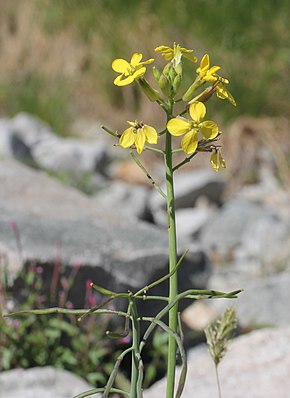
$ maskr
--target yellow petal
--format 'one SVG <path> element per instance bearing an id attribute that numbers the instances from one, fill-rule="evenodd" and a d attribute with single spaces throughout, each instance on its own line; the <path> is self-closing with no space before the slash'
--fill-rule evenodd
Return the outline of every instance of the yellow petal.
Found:
<path id="1" fill-rule="evenodd" d="M 180 51 L 183 53 L 191 53 L 194 51 L 192 49 L 188 49 L 181 47 L 180 46 Z"/>
<path id="2" fill-rule="evenodd" d="M 198 58 L 197 60 L 197 57 L 185 54 L 183 54 L 183 56 L 193 62 L 197 62 Z"/>
<path id="3" fill-rule="evenodd" d="M 208 74 L 214 75 L 212 74 L 215 74 L 219 69 L 220 71 L 220 67 L 218 66 L 214 66 L 212 67 L 208 70 Z"/>
<path id="4" fill-rule="evenodd" d="M 222 156 L 220 152 L 219 153 L 219 163 L 222 168 L 226 168 L 226 162 L 224 158 Z"/>
<path id="5" fill-rule="evenodd" d="M 197 147 L 198 143 L 197 133 L 196 130 L 192 130 L 186 134 L 183 138 L 181 142 L 181 146 L 185 153 L 190 154 L 194 153 Z"/>
<path id="6" fill-rule="evenodd" d="M 218 127 L 213 121 L 205 121 L 201 123 L 200 124 L 199 126 L 201 134 L 207 139 L 213 139 L 217 136 L 219 132 Z"/>
<path id="7" fill-rule="evenodd" d="M 162 53 L 163 58 L 168 61 L 169 61 L 173 59 L 173 51 L 169 52 L 171 53 L 167 52 L 169 53 Z"/>
<path id="8" fill-rule="evenodd" d="M 145 131 L 144 133 L 143 129 L 138 129 L 135 139 L 135 143 L 138 154 L 139 154 L 143 151 L 145 144 L 146 140 Z"/>
<path id="9" fill-rule="evenodd" d="M 216 88 L 216 93 L 218 98 L 222 99 L 226 99 L 234 106 L 236 106 L 236 102 L 233 96 L 232 95 L 226 88 L 222 83 L 219 83 Z"/>
<path id="10" fill-rule="evenodd" d="M 153 127 L 146 125 L 143 127 L 143 131 L 145 132 L 146 139 L 148 143 L 153 144 L 157 144 L 158 136 L 157 132 Z"/>
<path id="11" fill-rule="evenodd" d="M 124 73 L 128 71 L 129 68 L 130 70 L 130 65 L 126 60 L 122 59 L 115 59 L 112 63 L 112 69 L 116 72 L 120 73 Z"/>
<path id="12" fill-rule="evenodd" d="M 209 69 L 210 63 L 210 59 L 208 54 L 205 54 L 202 59 L 200 63 L 200 69 L 202 70 Z"/>
<path id="13" fill-rule="evenodd" d="M 156 47 L 154 51 L 157 52 L 170 52 L 168 51 L 172 52 L 172 49 L 171 48 L 167 46 L 162 45 L 157 47 Z"/>
<path id="14" fill-rule="evenodd" d="M 122 134 L 119 142 L 122 147 L 127 148 L 133 145 L 135 140 L 135 134 L 132 128 L 130 127 L 131 128 L 127 128 Z"/>
<path id="15" fill-rule="evenodd" d="M 167 124 L 167 128 L 171 135 L 176 136 L 180 136 L 189 131 L 190 130 L 191 130 L 192 123 L 184 119 L 178 118 L 172 118 Z"/>
<path id="16" fill-rule="evenodd" d="M 142 61 L 141 63 L 142 65 L 147 64 L 145 65 L 150 64 L 154 62 L 154 58 L 151 58 L 146 61 Z"/>
<path id="17" fill-rule="evenodd" d="M 136 70 L 133 74 L 133 80 L 139 78 L 144 75 L 146 71 L 146 67 L 141 67 L 140 69 Z"/>
<path id="18" fill-rule="evenodd" d="M 128 78 L 122 79 L 123 75 L 119 75 L 114 81 L 114 84 L 118 86 L 124 86 L 129 84 L 133 82 L 135 77 L 131 76 L 126 77 Z"/>
<path id="19" fill-rule="evenodd" d="M 142 58 L 142 54 L 140 53 L 134 53 L 131 58 L 131 60 L 130 64 L 134 67 L 136 67 L 140 62 Z"/>
<path id="20" fill-rule="evenodd" d="M 218 172 L 219 171 L 218 156 L 216 152 L 213 152 L 211 156 L 210 161 L 211 165 L 216 172 Z"/>
<path id="21" fill-rule="evenodd" d="M 206 109 L 205 105 L 202 102 L 196 101 L 190 105 L 189 111 L 190 115 L 194 121 L 199 122 L 204 117 L 206 113 Z"/>

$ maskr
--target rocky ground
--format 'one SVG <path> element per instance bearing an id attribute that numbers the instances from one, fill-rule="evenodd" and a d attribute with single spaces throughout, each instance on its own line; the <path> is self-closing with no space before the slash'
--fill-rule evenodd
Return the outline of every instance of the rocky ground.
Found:
<path id="1" fill-rule="evenodd" d="M 86 281 L 90 279 L 113 290 L 136 290 L 167 272 L 167 249 L 166 210 L 161 197 L 140 176 L 134 167 L 124 167 L 121 156 L 118 162 L 112 157 L 112 148 L 101 138 L 89 142 L 76 139 L 63 139 L 56 136 L 48 126 L 26 114 L 20 114 L 14 118 L 0 120 L 0 244 L 1 264 L 7 264 L 13 281 L 17 271 L 32 261 L 45 265 L 48 270 L 52 268 L 57 256 L 61 257 L 62 266 L 69 271 L 76 263 L 81 264 L 79 276 L 72 292 L 76 305 L 80 304 L 84 294 Z M 239 323 L 243 329 L 265 326 L 276 326 L 277 330 L 268 329 L 241 337 L 234 342 L 221 374 L 223 381 L 225 396 L 271 397 L 269 383 L 273 391 L 284 386 L 280 380 L 289 365 L 289 329 L 285 328 L 290 322 L 288 307 L 290 275 L 290 195 L 285 184 L 287 173 L 281 165 L 283 176 L 278 178 L 276 157 L 271 155 L 263 146 L 255 162 L 251 157 L 248 162 L 256 165 L 254 183 L 240 185 L 231 190 L 232 182 L 222 174 L 205 168 L 177 173 L 175 181 L 176 195 L 178 242 L 180 256 L 187 247 L 190 251 L 181 268 L 180 289 L 209 287 L 219 290 L 245 289 L 239 299 L 235 301 Z M 214 384 L 206 378 L 212 371 L 208 356 L 202 348 L 189 355 L 193 368 L 186 391 L 197 390 L 199 398 L 206 398 L 215 394 Z M 195 302 L 182 313 L 183 321 L 194 330 L 200 330 L 221 313 L 230 302 L 220 301 Z M 64 175 L 69 176 L 73 182 L 90 192 L 89 196 L 70 186 L 62 184 L 58 179 Z M 146 315 L 159 309 L 143 302 L 142 309 Z M 20 232 L 21 248 L 15 239 L 15 224 Z M 254 366 L 257 372 L 256 382 L 249 382 Z M 284 346 L 285 360 L 275 365 L 277 358 L 282 356 Z M 159 285 L 157 293 L 163 294 L 167 289 Z M 162 381 L 156 388 L 156 397 L 163 387 Z M 233 385 L 233 381 L 241 387 L 241 395 Z M 265 346 L 266 336 L 270 336 L 269 346 Z M 277 396 L 287 398 L 283 390 Z M 126 178 L 121 178 L 125 170 L 129 171 Z M 257 127 L 253 125 L 254 137 Z M 158 174 L 158 168 L 153 164 L 154 169 Z"/>

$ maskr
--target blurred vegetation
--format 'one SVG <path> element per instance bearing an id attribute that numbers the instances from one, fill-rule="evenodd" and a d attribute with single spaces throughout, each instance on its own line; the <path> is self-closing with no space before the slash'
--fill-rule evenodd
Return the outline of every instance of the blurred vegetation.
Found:
<path id="1" fill-rule="evenodd" d="M 114 75 L 111 69 L 111 62 L 115 57 L 129 58 L 133 52 L 140 51 L 147 57 L 152 54 L 152 49 L 161 44 L 170 45 L 174 40 L 188 48 L 193 48 L 200 58 L 206 51 L 211 55 L 212 63 L 222 66 L 221 75 L 229 78 L 231 91 L 238 102 L 238 107 L 234 112 L 230 105 L 224 106 L 219 101 L 214 102 L 214 110 L 224 121 L 242 114 L 258 116 L 290 116 L 290 51 L 289 47 L 290 35 L 289 23 L 290 15 L 290 3 L 286 0 L 245 0 L 238 2 L 234 0 L 186 0 L 178 2 L 171 0 L 128 0 L 124 3 L 114 0 L 63 0 L 59 1 L 43 0 L 1 0 L 0 33 L 0 110 L 2 114 L 12 115 L 22 110 L 26 110 L 36 114 L 51 124 L 58 133 L 67 135 L 73 122 L 79 119 L 94 121 L 108 120 L 120 128 L 118 121 L 140 115 L 149 122 L 157 117 L 154 106 L 139 96 L 133 85 L 122 90 L 112 85 Z M 161 58 L 157 54 L 156 63 Z"/>

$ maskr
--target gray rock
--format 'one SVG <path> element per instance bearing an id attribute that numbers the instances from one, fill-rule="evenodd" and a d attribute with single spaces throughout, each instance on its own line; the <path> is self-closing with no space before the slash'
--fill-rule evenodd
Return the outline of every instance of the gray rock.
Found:
<path id="1" fill-rule="evenodd" d="M 0 124 L 0 154 L 3 157 L 12 157 L 37 167 L 49 170 L 56 173 L 60 173 L 65 172 L 77 176 L 87 173 L 93 173 L 97 172 L 105 174 L 110 158 L 109 152 L 106 143 L 100 140 L 85 141 L 80 139 L 62 138 L 56 135 L 49 126 L 35 117 L 25 113 L 22 113 L 9 120 L 7 119 L 2 120 Z"/>
<path id="2" fill-rule="evenodd" d="M 205 224 L 200 234 L 201 243 L 207 252 L 220 258 L 220 261 L 228 261 L 232 262 L 234 267 L 239 267 L 252 274 L 257 274 L 263 267 L 277 269 L 285 268 L 289 265 L 290 245 L 290 221 L 278 213 L 275 208 L 272 208 L 262 203 L 257 203 L 244 199 L 234 198 L 225 204 L 219 213 Z"/>
<path id="3" fill-rule="evenodd" d="M 252 280 L 239 281 L 239 276 L 233 274 L 231 280 L 224 276 L 218 279 L 214 277 L 210 283 L 210 287 L 223 290 L 234 290 L 238 288 L 246 289 L 240 294 L 238 299 L 228 300 L 222 299 L 208 302 L 210 306 L 214 309 L 217 315 L 222 313 L 229 305 L 233 305 L 237 311 L 237 315 L 240 325 L 245 327 L 262 326 L 267 325 L 271 326 L 282 325 L 290 325 L 290 313 L 289 309 L 290 295 L 290 271 L 277 274 L 269 275 Z"/>
<path id="4" fill-rule="evenodd" d="M 137 221 L 135 217 L 124 217 L 119 208 L 113 208 L 107 213 L 94 198 L 90 198 L 71 188 L 63 186 L 42 173 L 35 171 L 14 162 L 1 160 L 0 165 L 0 229 L 0 242 L 6 250 L 7 257 L 16 253 L 17 246 L 10 226 L 12 219 L 17 222 L 23 249 L 20 256 L 27 263 L 35 260 L 39 263 L 49 266 L 50 274 L 57 255 L 61 257 L 61 262 L 68 273 L 77 261 L 82 264 L 75 284 L 71 291 L 71 301 L 82 307 L 86 281 L 89 279 L 114 291 L 125 291 L 138 289 L 167 273 L 168 258 L 167 233 L 151 225 Z M 180 291 L 191 287 L 204 287 L 211 271 L 207 258 L 198 247 L 193 247 L 183 264 L 180 279 Z M 152 310 L 152 303 L 144 300 L 142 307 L 146 313 Z M 14 256 L 9 268 L 18 264 Z M 165 283 L 157 288 L 159 292 L 167 287 Z M 157 310 L 158 305 L 154 303 L 153 307 Z"/>
<path id="5" fill-rule="evenodd" d="M 240 398 L 248 397 L 253 398 L 271 398 L 275 397 L 284 398 L 289 398 L 290 382 L 289 374 L 290 364 L 290 327 L 285 328 L 259 330 L 237 338 L 231 342 L 227 353 L 219 366 L 219 372 L 222 394 L 223 397 Z M 200 398 L 208 398 L 217 397 L 218 393 L 215 379 L 214 366 L 206 347 L 199 347 L 190 351 L 188 361 L 189 366 L 187 378 L 184 391 L 182 395 L 183 398 L 190 398 L 194 395 Z M 166 381 L 162 380 L 144 392 L 144 398 L 159 398 L 165 396 Z"/>
<path id="6" fill-rule="evenodd" d="M 176 209 L 187 208 L 192 208 L 200 198 L 205 198 L 209 203 L 221 204 L 225 185 L 225 181 L 222 176 L 217 174 L 210 170 L 196 170 L 188 172 L 178 173 L 175 176 L 175 203 Z M 161 196 L 154 190 L 150 199 L 150 206 L 153 216 L 155 222 L 160 225 L 165 226 L 167 221 L 166 214 L 166 204 Z"/>
<path id="7" fill-rule="evenodd" d="M 32 150 L 32 154 L 33 158 L 39 167 L 45 169 L 58 173 L 63 172 L 67 172 L 77 176 L 87 173 L 94 173 L 96 172 L 105 173 L 109 160 L 107 148 L 106 144 L 99 141 L 89 142 L 85 142 L 79 139 L 68 138 L 64 139 L 53 137 L 53 138 L 41 141 Z"/>
<path id="8" fill-rule="evenodd" d="M 191 241 L 197 237 L 201 229 L 214 213 L 213 210 L 208 207 L 197 207 L 193 208 L 179 209 L 176 212 L 177 238 L 181 241 L 186 240 Z"/>
<path id="9" fill-rule="evenodd" d="M 38 367 L 30 369 L 19 369 L 11 370 L 0 373 L 0 398 L 71 398 L 76 395 L 89 390 L 93 388 L 90 385 L 79 377 L 65 370 L 52 368 L 53 367 L 45 367 L 37 368 Z"/>
<path id="10" fill-rule="evenodd" d="M 104 189 L 99 191 L 95 196 L 96 201 L 99 205 L 102 208 L 109 212 L 113 209 L 123 214 L 127 217 L 134 217 L 145 220 L 150 216 L 148 213 L 148 200 L 151 190 L 145 186 L 139 185 L 134 185 L 130 184 L 120 181 L 113 181 Z"/>
<path id="11" fill-rule="evenodd" d="M 44 140 L 51 139 L 55 137 L 56 135 L 48 125 L 35 116 L 25 113 L 20 113 L 10 120 L 10 123 L 14 132 L 14 134 L 18 139 L 22 143 L 29 148 L 33 149 L 37 145 Z"/>

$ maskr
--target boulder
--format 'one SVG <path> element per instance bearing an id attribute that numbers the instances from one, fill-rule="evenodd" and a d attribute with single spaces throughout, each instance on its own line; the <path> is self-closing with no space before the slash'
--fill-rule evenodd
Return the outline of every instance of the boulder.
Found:
<path id="1" fill-rule="evenodd" d="M 107 185 L 104 189 L 98 191 L 95 197 L 97 203 L 104 211 L 109 212 L 113 209 L 117 211 L 127 218 L 132 217 L 132 216 L 142 220 L 146 220 L 151 221 L 151 216 L 148 209 L 148 199 L 151 191 L 148 187 L 141 185 L 134 185 L 121 181 L 116 180 Z"/>
<path id="2" fill-rule="evenodd" d="M 289 265 L 290 245 L 290 219 L 279 213 L 276 208 L 268 206 L 264 203 L 256 203 L 244 198 L 233 198 L 224 205 L 220 212 L 207 222 L 202 229 L 200 235 L 200 239 L 203 247 L 211 256 L 216 258 L 221 262 L 230 262 L 236 269 L 238 267 L 251 275 L 263 272 L 263 268 L 270 269 L 278 269 L 285 268 Z"/>
<path id="3" fill-rule="evenodd" d="M 100 139 L 88 141 L 70 138 L 61 138 L 54 133 L 49 126 L 34 116 L 24 113 L 20 113 L 12 119 L 4 119 L 0 121 L 0 154 L 3 157 L 12 157 L 31 165 L 57 173 L 68 173 L 78 177 L 84 174 L 97 172 L 105 174 L 110 158 L 107 144 Z"/>
<path id="4" fill-rule="evenodd" d="M 290 295 L 289 287 L 290 285 L 290 271 L 269 275 L 265 275 L 261 277 L 251 280 L 238 281 L 239 277 L 236 275 L 230 280 L 225 277 L 221 278 L 220 283 L 215 277 L 210 283 L 210 287 L 223 290 L 223 289 L 230 290 L 238 288 L 245 288 L 244 292 L 240 294 L 238 299 L 227 300 L 223 299 L 219 300 L 207 301 L 208 307 L 215 312 L 218 317 L 229 305 L 233 305 L 236 309 L 239 323 L 242 327 L 252 327 L 270 325 L 268 326 L 290 325 L 290 313 L 289 309 Z M 195 317 L 195 313 L 191 312 L 192 317 Z"/>
<path id="5" fill-rule="evenodd" d="M 218 205 L 222 204 L 222 198 L 225 186 L 225 181 L 223 177 L 215 173 L 211 170 L 205 169 L 195 170 L 188 172 L 177 173 L 175 176 L 175 203 L 176 209 L 191 208 L 195 206 L 198 200 L 204 199 L 208 202 Z M 157 191 L 153 191 L 150 200 L 150 208 L 155 222 L 160 225 L 165 226 L 167 225 L 166 208 L 166 204 L 164 200 Z M 163 185 L 163 190 L 166 190 Z"/>
<path id="6" fill-rule="evenodd" d="M 27 265 L 33 261 L 44 266 L 47 271 L 43 274 L 48 280 L 51 276 L 53 265 L 60 260 L 67 275 L 76 264 L 81 264 L 79 272 L 71 291 L 70 300 L 77 306 L 83 306 L 86 284 L 87 279 L 115 291 L 137 290 L 167 273 L 168 261 L 167 233 L 150 224 L 139 221 L 134 217 L 124 216 L 119 208 L 104 209 L 94 197 L 88 197 L 70 187 L 66 187 L 39 171 L 34 170 L 14 161 L 0 160 L 0 242 L 2 246 L 2 255 L 6 254 L 11 272 L 13 267 L 20 269 L 23 262 Z M 210 266 L 207 258 L 199 247 L 193 245 L 181 268 L 180 277 L 180 291 L 191 287 L 200 288 L 205 287 L 210 274 Z M 146 314 L 159 309 L 156 302 L 143 301 L 140 305 Z M 155 294 L 166 291 L 166 283 L 153 289 Z M 21 246 L 15 239 L 15 224 L 20 234 Z M 127 305 L 124 300 L 121 305 Z M 186 248 L 180 248 L 181 252 Z"/>
<path id="7" fill-rule="evenodd" d="M 90 385 L 78 376 L 68 371 L 60 369 L 56 369 L 51 367 L 35 367 L 37 368 L 25 369 L 18 369 L 6 371 L 0 373 L 0 398 L 71 398 L 76 395 L 86 391 L 92 389 Z"/>
<path id="8" fill-rule="evenodd" d="M 289 374 L 290 364 L 290 330 L 289 326 L 287 328 L 269 329 L 258 330 L 237 338 L 230 343 L 228 351 L 219 366 L 219 372 L 222 397 L 240 398 L 248 397 L 253 398 L 271 398 L 275 397 L 284 398 L 289 398 L 290 382 Z M 200 398 L 210 398 L 218 396 L 214 366 L 209 353 L 205 346 L 200 346 L 189 351 L 188 360 L 188 373 L 182 398 L 190 398 L 194 395 Z M 166 380 L 163 379 L 144 392 L 144 398 L 159 398 L 165 396 L 166 384 Z"/>

